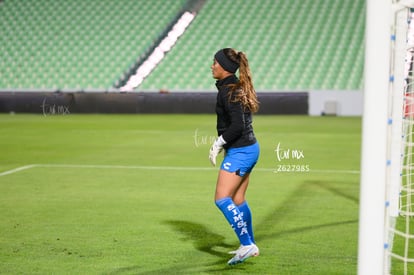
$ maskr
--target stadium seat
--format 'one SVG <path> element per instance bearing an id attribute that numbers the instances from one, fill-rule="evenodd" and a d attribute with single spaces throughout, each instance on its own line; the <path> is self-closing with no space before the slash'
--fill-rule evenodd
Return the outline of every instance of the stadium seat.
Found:
<path id="1" fill-rule="evenodd" d="M 102 0 L 81 1 L 83 0 L 65 1 L 38 0 L 40 1 L 3 1 L 0 6 L 0 12 L 2 16 L 0 31 L 1 52 L 5 52 L 4 57 L 0 59 L 0 68 L 9 68 L 1 71 L 2 79 L 0 89 L 21 88 L 42 88 L 46 86 L 65 88 L 88 88 L 105 89 L 111 87 L 114 81 L 120 77 L 129 66 L 160 34 L 165 27 L 175 16 L 185 1 L 173 1 L 166 6 L 163 0 L 149 1 L 136 1 L 122 0 L 118 1 Z M 94 71 L 91 75 L 80 73 L 85 71 Z"/>
<path id="2" fill-rule="evenodd" d="M 210 69 L 214 53 L 222 47 L 233 47 L 247 53 L 252 70 L 256 90 L 283 90 L 328 89 L 352 90 L 361 88 L 362 80 L 365 1 L 326 1 L 322 0 L 306 1 L 295 0 L 287 1 L 264 0 L 259 3 L 255 1 L 236 0 L 230 1 L 211 0 L 206 2 L 190 26 L 174 47 L 137 90 L 198 90 L 203 91 L 215 89 Z M 39 0 L 35 1 L 1 1 L 0 10 L 3 18 L 0 23 L 0 89 L 29 88 L 108 89 L 115 84 L 130 68 L 139 56 L 143 55 L 186 4 L 188 0 L 172 1 L 156 0 L 148 1 L 112 0 L 68 1 Z"/>
<path id="3" fill-rule="evenodd" d="M 272 1 L 249 2 L 239 0 L 230 2 L 208 1 L 185 34 L 164 60 L 144 82 L 138 90 L 156 90 L 162 87 L 180 90 L 192 89 L 209 90 L 214 89 L 214 83 L 211 79 L 209 69 L 214 52 L 222 47 L 232 47 L 245 51 L 248 55 L 253 72 L 256 89 L 261 90 L 339 89 L 357 89 L 361 88 L 362 70 L 362 59 L 355 57 L 363 55 L 364 1 L 320 1 L 305 2 L 297 0 L 276 2 Z M 173 72 L 183 78 L 186 72 L 192 72 L 188 80 L 179 82 L 172 77 Z M 337 77 L 341 71 L 354 77 Z"/>

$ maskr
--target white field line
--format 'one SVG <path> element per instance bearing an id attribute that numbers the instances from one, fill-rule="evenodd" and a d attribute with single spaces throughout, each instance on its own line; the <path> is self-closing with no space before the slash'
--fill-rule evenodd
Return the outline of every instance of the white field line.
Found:
<path id="1" fill-rule="evenodd" d="M 25 170 L 39 167 L 52 168 L 71 168 L 94 169 L 130 169 L 153 170 L 163 170 L 186 171 L 204 171 L 217 170 L 218 168 L 211 167 L 207 167 L 171 166 L 151 166 L 117 165 L 99 165 L 65 164 L 30 164 L 13 169 L 5 171 L 0 173 L 0 177 L 16 173 Z M 312 170 L 302 173 L 314 173 L 329 174 L 333 173 L 342 174 L 358 174 L 361 172 L 357 170 L 314 170 L 310 169 Z M 275 168 L 255 168 L 254 171 L 264 172 L 283 173 L 300 173 L 298 172 L 277 172 Z"/>
<path id="2" fill-rule="evenodd" d="M 0 173 L 0 177 L 3 176 L 4 176 L 15 173 L 25 170 L 33 168 L 38 165 L 34 164 L 31 164 L 33 165 L 28 165 L 19 167 L 14 169 L 5 171 Z"/>

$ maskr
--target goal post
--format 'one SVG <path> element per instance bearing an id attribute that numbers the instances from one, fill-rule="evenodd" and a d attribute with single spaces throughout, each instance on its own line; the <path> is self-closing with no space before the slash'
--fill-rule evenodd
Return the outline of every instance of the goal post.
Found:
<path id="1" fill-rule="evenodd" d="M 362 122 L 361 174 L 360 179 L 360 198 L 358 248 L 358 274 L 362 275 L 369 274 L 383 274 L 385 226 L 384 228 L 385 214 L 384 199 L 386 182 L 387 140 L 387 121 L 390 56 L 390 43 L 391 1 L 366 0 L 366 9 L 365 50 L 364 83 L 364 108 Z"/>
<path id="2" fill-rule="evenodd" d="M 407 91 L 412 90 L 412 82 L 409 77 L 409 72 L 412 68 L 412 56 L 407 55 L 412 49 L 410 39 L 409 24 L 411 20 L 411 9 L 414 5 L 414 0 L 393 0 L 383 1 L 367 0 L 366 15 L 364 85 L 364 103 L 361 158 L 361 175 L 358 250 L 358 274 L 390 274 L 391 270 L 392 259 L 403 261 L 405 268 L 397 270 L 408 274 L 408 262 L 414 262 L 413 256 L 403 252 L 409 250 L 410 241 L 414 236 L 410 233 L 413 229 L 411 218 L 414 216 L 414 212 L 408 213 L 403 209 L 411 198 L 414 185 L 405 186 L 412 177 L 408 168 L 413 166 L 412 159 L 413 115 L 406 112 L 411 110 L 411 94 Z M 394 236 L 403 236 L 404 240 L 398 242 L 398 253 L 393 252 Z M 401 221 L 401 216 L 406 226 L 403 232 L 396 228 Z"/>

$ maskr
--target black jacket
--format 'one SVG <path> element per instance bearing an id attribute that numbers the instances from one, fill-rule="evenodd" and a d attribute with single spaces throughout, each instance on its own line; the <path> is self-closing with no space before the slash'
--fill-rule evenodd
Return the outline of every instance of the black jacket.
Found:
<path id="1" fill-rule="evenodd" d="M 231 102 L 234 97 L 234 93 L 230 99 L 229 97 L 230 89 L 227 85 L 238 83 L 238 78 L 234 75 L 232 75 L 215 83 L 218 90 L 216 106 L 217 120 L 217 128 L 218 136 L 222 135 L 227 144 L 223 145 L 225 149 L 232 147 L 232 148 L 247 146 L 256 143 L 256 139 L 253 131 L 252 122 L 252 115 L 249 110 L 245 110 L 240 102 Z"/>

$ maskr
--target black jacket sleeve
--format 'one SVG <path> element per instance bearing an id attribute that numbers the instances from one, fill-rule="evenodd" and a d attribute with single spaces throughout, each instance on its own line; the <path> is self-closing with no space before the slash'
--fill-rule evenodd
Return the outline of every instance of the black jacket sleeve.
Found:
<path id="1" fill-rule="evenodd" d="M 221 134 L 226 142 L 224 148 L 248 146 L 254 144 L 256 140 L 253 130 L 252 123 L 252 115 L 249 110 L 245 110 L 241 102 L 235 101 L 236 92 L 231 93 L 229 85 L 237 82 L 237 78 L 235 76 L 231 76 L 216 83 L 218 90 L 216 106 L 217 120 L 217 132 L 220 137 Z"/>
<path id="2" fill-rule="evenodd" d="M 242 136 L 243 132 L 245 126 L 244 119 L 243 107 L 240 102 L 228 102 L 226 108 L 229 115 L 230 124 L 226 131 L 222 133 L 223 139 L 228 143 L 233 143 L 234 141 Z"/>
<path id="3" fill-rule="evenodd" d="M 227 92 L 229 91 L 220 91 L 217 98 L 216 113 L 217 111 L 217 130 L 219 137 L 221 134 L 226 142 L 224 148 L 245 146 L 253 144 L 257 141 L 254 135 L 252 124 L 252 116 L 250 111 L 244 111 L 244 107 L 242 106 L 241 102 L 236 102 L 228 97 Z"/>

